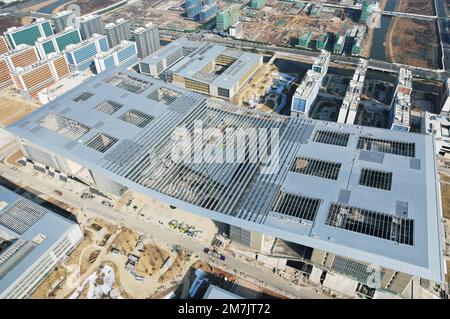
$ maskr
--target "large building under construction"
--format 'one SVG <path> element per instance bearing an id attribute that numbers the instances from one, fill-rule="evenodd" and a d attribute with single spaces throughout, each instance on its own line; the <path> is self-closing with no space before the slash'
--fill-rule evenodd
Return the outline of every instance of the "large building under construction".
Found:
<path id="1" fill-rule="evenodd" d="M 9 127 L 8 131 L 16 135 L 26 157 L 80 179 L 104 192 L 120 195 L 128 188 L 160 201 L 232 226 L 232 239 L 256 245 L 255 241 L 268 235 L 305 247 L 310 253 L 302 257 L 310 278 L 329 284 L 343 282 L 354 290 L 366 288 L 372 265 L 381 266 L 380 283 L 374 289 L 376 294 L 389 291 L 402 295 L 414 278 L 423 278 L 442 285 L 446 268 L 442 256 L 442 217 L 434 147 L 431 136 L 290 117 L 243 109 L 125 69 L 112 69 L 97 75 Z M 239 162 L 174 161 L 172 151 L 180 137 L 178 128 L 192 129 L 199 123 L 220 133 L 232 128 L 256 129 L 256 136 L 249 135 L 244 154 L 251 154 L 251 146 L 263 147 L 265 141 L 259 138 L 260 132 L 270 132 L 271 139 L 278 141 L 267 161 L 252 161 L 250 156 Z M 235 149 L 233 141 L 205 136 L 198 141 L 200 148 Z"/>

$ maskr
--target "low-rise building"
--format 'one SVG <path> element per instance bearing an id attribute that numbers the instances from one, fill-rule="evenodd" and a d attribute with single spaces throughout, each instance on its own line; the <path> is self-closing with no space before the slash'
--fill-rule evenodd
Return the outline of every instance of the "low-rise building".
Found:
<path id="1" fill-rule="evenodd" d="M 59 263 L 83 240 L 83 234 L 78 224 L 60 216 L 55 213 L 32 202 L 0 186 L 0 299 L 16 299 L 27 298 Z"/>

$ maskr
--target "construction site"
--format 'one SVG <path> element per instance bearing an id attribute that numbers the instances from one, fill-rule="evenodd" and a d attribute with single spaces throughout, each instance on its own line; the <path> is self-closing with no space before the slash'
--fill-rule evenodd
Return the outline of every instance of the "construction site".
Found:
<path id="1" fill-rule="evenodd" d="M 366 30 L 363 24 L 359 23 L 359 17 L 357 13 L 349 10 L 336 8 L 327 7 L 320 3 L 314 5 L 303 2 L 294 2 L 268 1 L 266 6 L 259 10 L 255 10 L 251 8 L 245 8 L 242 13 L 241 19 L 244 31 L 243 38 L 253 41 L 284 46 L 297 46 L 304 49 L 328 49 L 333 52 L 336 44 L 338 53 L 344 53 L 356 55 L 361 55 L 364 53 L 361 49 L 366 45 Z M 341 39 L 346 39 L 344 44 L 340 43 Z M 352 46 L 356 45 L 358 41 L 357 47 L 352 51 Z"/>
<path id="2" fill-rule="evenodd" d="M 202 25 L 195 21 L 186 19 L 185 15 L 185 11 L 182 5 L 185 1 L 175 0 L 177 1 L 153 0 L 148 1 L 140 0 L 130 2 L 119 9 L 103 15 L 102 18 L 105 22 L 113 22 L 120 18 L 128 19 L 133 25 L 144 25 L 150 22 L 157 24 L 160 28 L 164 28 L 181 31 L 192 32 L 197 30 Z"/>

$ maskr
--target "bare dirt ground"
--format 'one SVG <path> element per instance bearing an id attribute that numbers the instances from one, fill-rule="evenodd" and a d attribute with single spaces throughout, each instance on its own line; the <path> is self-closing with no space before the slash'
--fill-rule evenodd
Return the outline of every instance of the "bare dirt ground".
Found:
<path id="1" fill-rule="evenodd" d="M 0 92 L 0 124 L 5 125 L 9 125 L 19 120 L 36 109 L 38 108 L 38 104 L 32 102 L 28 102 L 24 100 L 17 96 L 10 94 L 8 90 Z"/>
<path id="2" fill-rule="evenodd" d="M 386 54 L 389 60 L 394 63 L 398 63 L 427 68 L 436 69 L 440 69 L 439 56 L 439 42 L 437 36 L 437 27 L 434 21 L 427 21 L 394 17 L 392 21 L 386 40 Z"/>
<path id="3" fill-rule="evenodd" d="M 287 14 L 279 10 L 272 9 L 270 12 L 258 12 L 252 19 L 252 21 L 243 22 L 244 38 L 250 40 L 278 45 L 298 44 L 298 39 L 301 34 L 305 32 L 310 31 L 318 35 L 327 32 L 345 32 L 346 27 L 352 24 L 352 21 L 348 18 L 341 20 L 342 17 L 335 16 L 331 13 L 322 13 L 320 18 L 307 16 L 304 12 L 298 15 Z"/>
<path id="4" fill-rule="evenodd" d="M 81 15 L 84 15 L 112 5 L 121 1 L 122 0 L 74 0 L 76 1 L 71 1 L 70 4 L 75 4 L 79 6 L 80 6 L 81 11 Z M 55 9 L 54 12 L 58 12 L 64 10 L 69 4 L 70 3 L 63 5 Z"/>
<path id="5" fill-rule="evenodd" d="M 159 270 L 163 264 L 170 255 L 167 251 L 156 246 L 151 244 L 144 245 L 145 251 L 141 255 L 139 261 L 136 266 L 136 271 L 139 275 L 143 275 L 150 276 Z"/>
<path id="6" fill-rule="evenodd" d="M 180 273 L 183 268 L 184 267 L 187 260 L 187 257 L 185 251 L 181 251 L 177 253 L 177 256 L 175 260 L 169 269 L 159 278 L 158 282 L 162 283 L 167 282 L 175 276 Z"/>
<path id="7" fill-rule="evenodd" d="M 401 12 L 420 14 L 427 15 L 433 15 L 435 14 L 434 10 L 433 1 L 427 0 L 399 0 L 396 10 L 396 11 Z"/>
<path id="8" fill-rule="evenodd" d="M 450 177 L 442 174 L 440 176 L 442 182 L 441 183 L 441 193 L 443 210 L 443 214 L 445 218 L 450 219 L 450 185 L 446 183 L 450 183 Z"/>
<path id="9" fill-rule="evenodd" d="M 8 28 L 16 26 L 20 26 L 22 24 L 21 19 L 22 18 L 10 16 L 4 16 L 0 18 L 0 33 L 6 32 Z"/>
<path id="10" fill-rule="evenodd" d="M 144 25 L 147 23 L 152 22 L 156 24 L 160 27 L 174 30 L 193 31 L 197 29 L 201 26 L 198 22 L 186 19 L 184 10 L 179 5 L 183 2 L 180 1 L 146 0 L 148 1 L 139 0 L 126 5 L 119 9 L 107 14 L 102 17 L 105 22 L 113 22 L 118 19 L 121 18 L 129 19 L 133 25 Z"/>
<path id="11" fill-rule="evenodd" d="M 17 162 L 17 161 L 23 157 L 24 155 L 21 150 L 19 150 L 17 151 L 7 158 L 7 162 L 11 165 L 18 167 L 22 166 Z"/>

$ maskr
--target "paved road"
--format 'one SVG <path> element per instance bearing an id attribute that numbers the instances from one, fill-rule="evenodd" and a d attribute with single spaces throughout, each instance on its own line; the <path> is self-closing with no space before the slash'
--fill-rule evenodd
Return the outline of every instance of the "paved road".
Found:
<path id="1" fill-rule="evenodd" d="M 35 190 L 52 197 L 55 187 L 64 191 L 64 195 L 57 199 L 72 207 L 76 207 L 86 214 L 102 217 L 124 225 L 130 228 L 138 231 L 157 241 L 161 241 L 170 245 L 178 245 L 184 248 L 192 251 L 196 254 L 203 260 L 208 260 L 210 256 L 202 252 L 206 245 L 170 230 L 164 228 L 158 224 L 153 224 L 137 216 L 126 214 L 113 208 L 106 207 L 93 201 L 81 199 L 79 195 L 70 192 L 59 188 L 57 184 L 48 177 L 42 177 L 43 173 L 35 176 L 11 168 L 3 164 L 0 164 L 0 175 L 25 188 L 24 181 Z M 267 268 L 258 266 L 254 263 L 227 256 L 227 261 L 213 260 L 220 268 L 232 273 L 234 269 L 248 275 L 248 278 L 244 277 L 250 281 L 257 282 L 252 278 L 257 278 L 265 283 L 266 287 L 275 291 L 284 293 L 289 296 L 303 299 L 320 298 L 325 298 L 324 296 L 315 292 L 311 287 L 303 287 L 292 284 L 276 275 Z"/>

